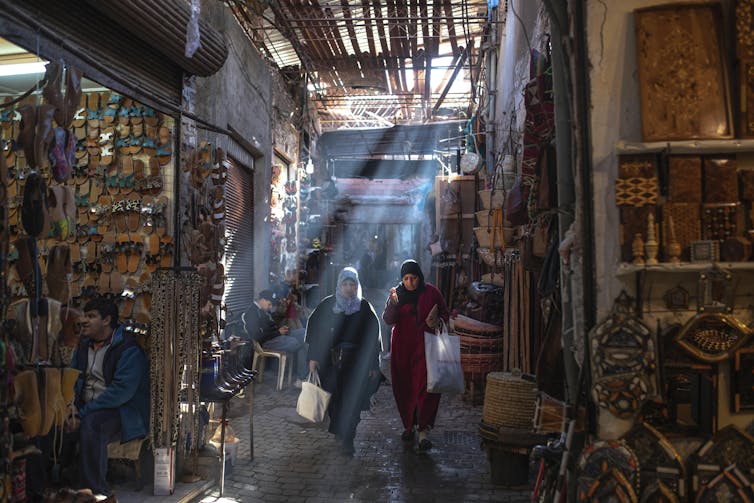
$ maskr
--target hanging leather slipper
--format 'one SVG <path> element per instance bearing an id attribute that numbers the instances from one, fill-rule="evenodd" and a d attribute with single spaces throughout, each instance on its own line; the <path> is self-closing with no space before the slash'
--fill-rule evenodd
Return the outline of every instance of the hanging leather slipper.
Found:
<path id="1" fill-rule="evenodd" d="M 141 200 L 133 198 L 125 201 L 125 218 L 126 228 L 130 233 L 134 233 L 139 230 L 141 223 Z"/>
<path id="2" fill-rule="evenodd" d="M 145 260 L 145 269 L 150 272 L 155 272 L 160 264 L 161 259 L 160 252 L 160 238 L 155 234 L 151 234 L 144 237 L 146 251 Z"/>
<path id="3" fill-rule="evenodd" d="M 137 272 L 139 268 L 144 248 L 144 243 L 140 240 L 133 240 L 129 242 L 128 255 L 128 272 L 132 274 Z M 134 234 L 134 239 L 138 238 Z"/>
<path id="4" fill-rule="evenodd" d="M 129 277 L 126 281 L 121 296 L 120 313 L 121 319 L 127 319 L 132 318 L 135 304 L 136 292 L 138 285 L 134 277 Z"/>
<path id="5" fill-rule="evenodd" d="M 81 277 L 81 268 L 80 263 L 81 259 L 80 248 L 78 244 L 74 244 L 69 247 L 69 256 L 71 264 L 72 280 L 73 283 L 77 283 Z M 77 296 L 74 292 L 74 297 Z"/>
<path id="6" fill-rule="evenodd" d="M 52 247 L 49 252 L 47 260 L 47 270 L 46 279 L 49 295 L 52 298 L 64 304 L 68 304 L 70 297 L 70 284 L 72 277 L 72 266 L 69 246 L 66 244 L 59 244 Z"/>
<path id="7" fill-rule="evenodd" d="M 173 238 L 170 236 L 163 235 L 160 240 L 160 267 L 164 267 L 168 268 L 173 266 L 173 259 L 174 247 Z"/>
<path id="8" fill-rule="evenodd" d="M 102 272 L 108 274 L 112 272 L 114 267 L 116 241 L 114 233 L 110 232 L 104 233 L 102 242 L 100 246 L 101 250 L 100 256 L 101 260 Z"/>
<path id="9" fill-rule="evenodd" d="M 114 271 L 110 276 L 110 292 L 116 296 L 120 296 L 125 288 L 125 284 L 123 275 L 118 271 Z"/>
<path id="10" fill-rule="evenodd" d="M 224 190 L 222 186 L 216 186 L 213 192 L 213 213 L 212 217 L 215 224 L 221 223 L 225 218 L 225 197 Z"/>
<path id="11" fill-rule="evenodd" d="M 222 303 L 223 296 L 225 288 L 224 266 L 218 262 L 216 273 L 215 273 L 212 286 L 210 299 L 213 305 L 218 306 Z"/>
<path id="12" fill-rule="evenodd" d="M 23 201 L 21 211 L 21 220 L 27 234 L 32 237 L 39 237 L 43 235 L 45 230 L 45 216 L 47 209 L 47 195 L 46 184 L 43 178 L 37 173 L 32 173 L 27 178 L 24 186 Z"/>
<path id="13" fill-rule="evenodd" d="M 115 250 L 115 263 L 117 271 L 123 274 L 128 273 L 128 249 L 130 241 L 128 235 L 124 233 L 117 234 Z"/>

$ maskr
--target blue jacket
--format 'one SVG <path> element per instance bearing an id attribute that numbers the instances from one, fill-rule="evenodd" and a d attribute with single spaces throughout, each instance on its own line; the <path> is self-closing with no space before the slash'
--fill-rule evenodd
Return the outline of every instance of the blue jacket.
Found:
<path id="1" fill-rule="evenodd" d="M 81 418 L 94 411 L 104 409 L 119 409 L 121 423 L 121 442 L 127 442 L 136 438 L 143 438 L 148 434 L 150 417 L 150 396 L 149 365 L 146 355 L 133 336 L 126 334 L 120 324 L 113 333 L 110 346 L 104 358 L 103 369 L 107 388 L 99 397 L 87 403 L 83 403 L 83 393 L 86 376 L 86 369 L 88 362 L 88 351 L 91 344 L 89 338 L 83 338 L 73 355 L 70 366 L 82 371 L 75 385 L 75 402 Z"/>

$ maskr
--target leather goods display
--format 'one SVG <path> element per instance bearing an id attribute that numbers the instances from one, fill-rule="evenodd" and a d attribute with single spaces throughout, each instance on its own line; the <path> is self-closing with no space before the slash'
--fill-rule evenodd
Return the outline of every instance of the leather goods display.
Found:
<path id="1" fill-rule="evenodd" d="M 643 141 L 730 138 L 733 134 L 732 118 L 727 73 L 723 49 L 721 6 L 717 3 L 666 5 L 635 10 L 636 47 Z"/>
<path id="2" fill-rule="evenodd" d="M 737 164 L 735 159 L 727 158 L 705 158 L 703 171 L 704 187 L 704 201 L 707 203 L 733 203 L 737 202 L 739 197 L 738 190 Z"/>
<path id="3" fill-rule="evenodd" d="M 690 260 L 690 243 L 701 239 L 700 206 L 698 203 L 673 203 L 667 203 L 662 206 L 662 231 L 663 247 L 667 246 L 671 234 L 669 230 L 670 219 L 672 219 L 676 241 L 681 245 L 681 260 L 686 261 Z"/>
<path id="4" fill-rule="evenodd" d="M 698 203 L 702 201 L 702 161 L 700 156 L 669 156 L 668 160 L 667 187 L 667 200 L 671 202 L 694 203 Z"/>

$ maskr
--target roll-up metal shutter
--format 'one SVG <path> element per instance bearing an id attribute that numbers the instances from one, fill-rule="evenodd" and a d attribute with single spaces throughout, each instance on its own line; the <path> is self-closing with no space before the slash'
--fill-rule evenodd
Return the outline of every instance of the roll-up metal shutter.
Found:
<path id="1" fill-rule="evenodd" d="M 19 2 L 12 0 L 0 0 L 0 35 L 14 43 L 49 60 L 63 59 L 68 63 L 80 67 L 87 76 L 103 85 L 161 109 L 165 112 L 174 112 L 180 110 L 183 72 L 182 68 L 152 47 L 84 2 L 69 0 L 26 0 Z"/>
<path id="2" fill-rule="evenodd" d="M 228 319 L 234 314 L 239 314 L 251 304 L 255 296 L 254 287 L 254 275 L 253 186 L 251 170 L 243 168 L 233 161 L 226 184 L 226 248 L 224 260 L 226 283 L 224 303 L 228 306 Z"/>

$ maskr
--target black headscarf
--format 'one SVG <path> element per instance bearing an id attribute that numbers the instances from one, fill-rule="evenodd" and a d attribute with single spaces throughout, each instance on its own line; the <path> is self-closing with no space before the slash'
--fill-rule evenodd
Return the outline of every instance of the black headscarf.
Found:
<path id="1" fill-rule="evenodd" d="M 401 279 L 407 274 L 411 274 L 416 275 L 419 279 L 419 284 L 414 291 L 408 291 L 401 282 L 397 287 L 396 291 L 399 300 L 398 304 L 399 306 L 407 304 L 412 305 L 417 305 L 419 294 L 424 290 L 425 286 L 424 276 L 418 263 L 415 260 L 409 259 L 402 263 L 400 275 L 401 275 Z"/>

